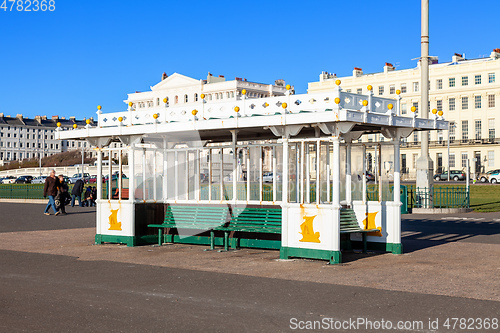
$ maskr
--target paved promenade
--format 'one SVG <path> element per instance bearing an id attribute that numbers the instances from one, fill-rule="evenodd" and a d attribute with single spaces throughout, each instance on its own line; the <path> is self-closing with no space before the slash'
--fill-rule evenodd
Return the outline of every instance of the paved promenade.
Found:
<path id="1" fill-rule="evenodd" d="M 466 331 L 442 327 L 447 318 L 498 318 L 500 311 L 500 217 L 498 213 L 449 215 L 406 215 L 403 221 L 404 255 L 343 253 L 344 264 L 331 266 L 322 261 L 306 260 L 280 261 L 278 251 L 245 249 L 223 253 L 203 251 L 203 246 L 180 245 L 129 247 L 118 245 L 93 245 L 95 210 L 91 208 L 68 208 L 68 216 L 43 216 L 43 204 L 0 203 L 0 332 L 24 331 L 79 332 L 111 331 L 116 332 L 170 331 L 181 332 L 231 332 L 238 331 L 287 332 L 313 321 L 350 320 L 391 321 L 395 324 L 399 321 L 423 322 L 423 327 L 413 327 L 405 331 L 434 332 L 428 322 L 438 320 L 439 332 Z M 357 331 L 374 331 L 362 326 Z"/>

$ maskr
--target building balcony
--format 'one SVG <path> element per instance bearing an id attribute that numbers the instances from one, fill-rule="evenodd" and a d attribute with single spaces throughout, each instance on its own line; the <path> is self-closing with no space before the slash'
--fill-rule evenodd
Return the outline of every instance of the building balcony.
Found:
<path id="1" fill-rule="evenodd" d="M 483 145 L 500 144 L 500 138 L 485 138 L 481 139 L 450 139 L 450 147 L 459 146 Z M 444 139 L 443 140 L 429 141 L 429 147 L 448 147 L 448 140 Z M 410 142 L 401 142 L 401 148 L 409 148 L 420 147 L 420 141 L 416 142 L 412 141 Z"/>

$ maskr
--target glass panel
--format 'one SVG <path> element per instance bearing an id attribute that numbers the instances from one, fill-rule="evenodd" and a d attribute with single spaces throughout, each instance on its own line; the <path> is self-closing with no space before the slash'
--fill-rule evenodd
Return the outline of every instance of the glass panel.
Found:
<path id="1" fill-rule="evenodd" d="M 155 154 L 156 154 L 156 164 L 154 170 L 155 170 L 156 184 L 156 196 L 155 200 L 162 200 L 163 198 L 163 180 L 164 182 L 163 165 L 164 154 L 162 151 L 158 150 Z"/>
<path id="2" fill-rule="evenodd" d="M 144 150 L 142 149 L 135 149 L 134 152 L 134 199 L 139 200 L 144 200 L 143 193 L 143 164 Z M 103 168 L 103 173 L 106 173 L 105 168 Z"/>
<path id="3" fill-rule="evenodd" d="M 381 178 L 380 187 L 382 191 L 381 197 L 382 201 L 393 201 L 393 190 L 391 186 L 393 186 L 394 176 L 394 149 L 392 145 L 381 145 Z"/>
<path id="4" fill-rule="evenodd" d="M 250 200 L 260 200 L 260 192 L 259 194 L 260 188 L 259 177 L 260 167 L 259 162 L 260 164 L 260 153 L 261 147 L 250 147 L 249 151 L 250 157 L 250 163 L 246 167 L 246 176 L 249 177 L 250 183 Z"/>
<path id="5" fill-rule="evenodd" d="M 164 167 L 167 186 L 167 199 L 171 200 L 175 200 L 175 184 L 176 180 L 175 175 L 175 153 L 171 151 L 170 151 L 166 153 L 167 155 L 167 159 L 166 164 Z"/>
<path id="6" fill-rule="evenodd" d="M 187 172 L 186 167 L 187 151 L 176 151 L 177 156 L 176 165 L 175 182 L 176 180 L 178 200 L 187 200 L 187 188 L 186 184 Z"/>
<path id="7" fill-rule="evenodd" d="M 352 200 L 363 200 L 363 194 L 362 190 L 363 184 L 363 146 L 353 146 L 351 149 L 351 182 Z"/>
<path id="8" fill-rule="evenodd" d="M 289 147 L 288 166 L 289 170 L 288 189 L 288 198 L 289 202 L 294 202 L 292 203 L 298 202 L 297 197 L 298 192 L 296 187 L 297 177 L 297 145 L 294 143 L 289 143 Z"/>

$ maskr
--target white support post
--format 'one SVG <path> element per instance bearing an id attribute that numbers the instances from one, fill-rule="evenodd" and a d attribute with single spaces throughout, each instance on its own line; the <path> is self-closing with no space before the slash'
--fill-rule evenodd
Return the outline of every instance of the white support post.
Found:
<path id="1" fill-rule="evenodd" d="M 178 150 L 174 151 L 174 160 L 175 158 L 174 165 L 174 197 L 176 201 L 179 200 L 179 189 L 178 185 L 179 181 L 178 162 Z"/>
<path id="2" fill-rule="evenodd" d="M 264 147 L 260 146 L 259 151 L 259 201 L 262 202 L 263 200 L 263 160 L 262 156 L 263 152 L 263 148 Z M 274 161 L 274 156 L 273 159 Z"/>
<path id="3" fill-rule="evenodd" d="M 382 185 L 382 181 L 381 177 L 382 173 L 382 159 L 381 144 L 378 144 L 377 147 L 378 151 L 377 170 L 378 175 L 379 179 L 378 190 L 378 201 L 381 202 L 382 202 L 382 189 L 383 191 Z"/>
<path id="4" fill-rule="evenodd" d="M 306 162 L 305 160 L 306 166 L 306 203 L 311 203 L 310 194 L 310 151 L 310 147 L 309 143 L 307 143 L 306 150 Z"/>
<path id="5" fill-rule="evenodd" d="M 304 168 L 305 148 L 305 142 L 303 141 L 301 142 L 300 159 L 300 164 L 299 162 L 300 170 L 300 203 L 304 203 Z"/>
<path id="6" fill-rule="evenodd" d="M 288 199 L 288 192 L 289 172 L 289 162 L 288 157 L 289 153 L 288 149 L 289 149 L 288 143 L 289 144 L 288 138 L 283 138 L 283 175 L 282 180 L 283 184 L 282 189 L 282 203 L 286 205 L 288 205 L 289 200 Z M 275 183 L 274 179 L 275 177 L 273 172 L 273 174 L 273 186 Z M 273 188 L 274 193 L 276 190 L 276 188 Z"/>
<path id="7" fill-rule="evenodd" d="M 97 198 L 98 200 L 102 200 L 102 154 L 102 150 L 103 149 L 99 148 L 97 150 L 97 181 L 96 179 L 97 185 Z"/>
<path id="8" fill-rule="evenodd" d="M 392 139 L 394 146 L 394 186 L 393 193 L 394 197 L 393 200 L 395 204 L 396 208 L 394 211 L 393 226 L 392 231 L 393 233 L 391 243 L 394 244 L 398 244 L 396 248 L 400 248 L 399 244 L 401 244 L 401 207 L 400 184 L 400 138 L 398 137 Z M 399 253 L 399 251 L 395 251 L 395 249 L 393 244 L 393 253 Z"/>
<path id="9" fill-rule="evenodd" d="M 330 142 L 328 141 L 325 142 L 326 148 L 326 185 L 327 183 L 326 189 L 326 193 L 327 197 L 326 202 L 330 202 L 331 190 L 331 185 L 330 183 L 331 179 L 330 174 L 331 170 L 330 165 L 331 160 L 330 157 Z"/>
<path id="10" fill-rule="evenodd" d="M 185 163 L 185 177 L 184 181 L 185 185 L 185 200 L 189 200 L 189 157 L 190 151 L 188 150 L 186 150 L 184 155 L 185 157 L 184 161 Z"/>
<path id="11" fill-rule="evenodd" d="M 122 154 L 123 150 L 121 148 L 119 151 L 119 171 L 118 178 L 117 183 L 118 181 L 119 194 L 118 199 L 121 200 L 122 198 Z M 83 171 L 83 167 L 82 165 L 82 169 Z M 82 174 L 83 176 L 83 173 Z"/>
<path id="12" fill-rule="evenodd" d="M 208 196 L 208 200 L 211 201 L 212 199 L 212 181 L 213 177 L 212 172 L 213 172 L 212 167 L 212 157 L 213 159 L 212 153 L 212 149 L 208 149 L 209 162 L 208 167 L 209 167 L 208 182 L 208 192 L 209 190 Z"/>
<path id="13" fill-rule="evenodd" d="M 108 178 L 107 182 L 108 188 L 108 200 L 111 200 L 112 198 L 112 150 L 108 150 Z"/>
<path id="14" fill-rule="evenodd" d="M 168 166 L 168 155 L 167 150 L 168 146 L 167 139 L 164 139 L 163 142 L 163 199 L 164 203 L 169 199 L 168 196 L 168 173 L 169 175 Z M 129 171 L 130 169 L 130 164 L 129 166 Z"/>
<path id="15" fill-rule="evenodd" d="M 157 199 L 157 194 L 156 177 L 156 170 L 157 164 L 156 151 L 153 151 L 154 154 L 153 159 L 153 188 L 153 197 L 156 202 Z"/>
<path id="16" fill-rule="evenodd" d="M 332 250 L 340 252 L 340 136 L 332 136 L 333 146 L 333 156 L 332 165 L 333 177 L 332 200 L 332 220 L 333 226 L 332 231 L 333 235 Z"/>
<path id="17" fill-rule="evenodd" d="M 143 180 L 142 184 L 143 190 L 142 199 L 145 200 L 147 199 L 146 194 L 146 150 L 144 147 L 143 151 L 142 162 L 142 176 Z"/>
<path id="18" fill-rule="evenodd" d="M 233 177 L 232 181 L 233 193 L 232 199 L 234 204 L 236 203 L 237 199 L 237 182 L 238 172 L 237 167 L 238 169 L 237 162 L 238 154 L 236 145 L 237 143 L 237 133 L 234 129 L 232 132 L 231 130 L 232 136 L 232 140 L 233 160 Z"/>
<path id="19" fill-rule="evenodd" d="M 352 190 L 351 185 L 352 177 L 351 156 L 351 143 L 347 141 L 346 146 L 346 180 L 345 178 L 346 197 L 347 205 L 350 206 L 352 205 Z"/>
<path id="20" fill-rule="evenodd" d="M 251 200 L 251 192 L 250 185 L 251 187 L 250 178 L 250 150 L 249 146 L 246 150 L 246 181 L 247 187 L 246 200 L 249 201 Z"/>
<path id="21" fill-rule="evenodd" d="M 135 197 L 135 158 L 134 147 L 132 144 L 129 148 L 128 153 L 128 163 L 129 183 L 129 201 L 134 201 Z"/>
<path id="22" fill-rule="evenodd" d="M 316 204 L 320 204 L 321 187 L 320 168 L 321 164 L 320 163 L 321 153 L 320 155 L 321 144 L 320 140 L 317 140 L 316 145 Z"/>
<path id="23" fill-rule="evenodd" d="M 196 149 L 195 158 L 195 197 L 197 201 L 201 201 L 201 184 L 200 177 L 201 173 L 200 166 L 200 149 Z"/>
<path id="24" fill-rule="evenodd" d="M 224 173 L 223 174 L 224 168 L 223 164 L 224 162 L 224 152 L 223 148 L 220 148 L 220 163 L 219 167 L 220 175 L 220 199 L 221 201 L 225 200 L 224 189 L 224 181 L 223 177 Z"/>
<path id="25" fill-rule="evenodd" d="M 367 171 L 367 167 L 366 146 L 364 143 L 362 146 L 363 150 L 362 154 L 363 158 L 363 166 L 362 164 L 363 169 L 362 188 L 362 200 L 363 204 L 366 203 L 367 199 L 367 179 L 366 175 Z"/>
<path id="26" fill-rule="evenodd" d="M 273 146 L 273 162 L 272 167 L 273 177 L 272 181 L 273 185 L 273 202 L 276 202 L 277 198 L 277 165 L 276 148 L 277 147 Z M 282 179 L 283 186 L 284 186 L 285 180 L 288 181 L 288 178 L 284 178 L 284 173 Z M 261 178 L 262 180 L 262 176 L 261 174 Z M 282 188 L 283 191 L 283 187 Z"/>

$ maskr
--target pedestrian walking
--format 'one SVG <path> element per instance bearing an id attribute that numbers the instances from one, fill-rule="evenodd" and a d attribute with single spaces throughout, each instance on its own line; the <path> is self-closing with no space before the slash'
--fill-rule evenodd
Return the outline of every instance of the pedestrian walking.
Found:
<path id="1" fill-rule="evenodd" d="M 57 212 L 57 208 L 55 202 L 55 197 L 57 196 L 59 184 L 59 180 L 55 175 L 55 170 L 51 170 L 48 177 L 45 180 L 45 182 L 43 194 L 44 198 L 48 196 L 49 201 L 45 209 L 44 214 L 46 215 L 50 215 L 49 210 L 52 206 L 52 210 L 53 208 L 55 215 Z"/>
<path id="2" fill-rule="evenodd" d="M 82 196 L 82 195 L 84 188 L 84 183 L 82 179 L 79 179 L 76 181 L 71 193 L 71 207 L 74 207 L 75 201 L 76 198 L 80 207 L 83 207 Z"/>
<path id="3" fill-rule="evenodd" d="M 56 206 L 58 210 L 55 215 L 66 215 L 65 206 L 66 204 L 70 202 L 71 199 L 68 192 L 69 188 L 65 181 L 64 182 L 64 177 L 63 175 L 59 175 L 59 184 L 58 193 L 55 200 Z"/>

